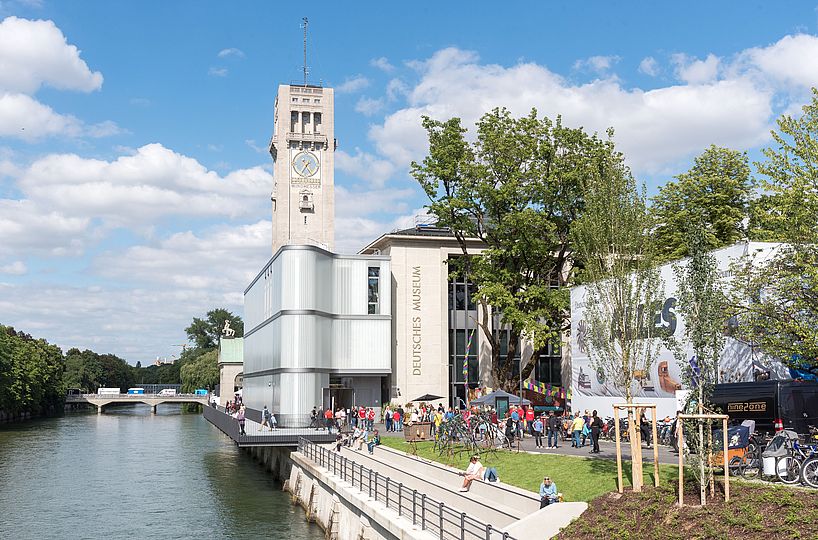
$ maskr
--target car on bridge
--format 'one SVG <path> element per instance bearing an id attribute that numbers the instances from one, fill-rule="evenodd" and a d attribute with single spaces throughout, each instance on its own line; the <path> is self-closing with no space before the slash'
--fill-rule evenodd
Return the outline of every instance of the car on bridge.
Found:
<path id="1" fill-rule="evenodd" d="M 177 394 L 176 389 L 167 389 L 167 388 L 159 391 L 158 395 L 161 396 L 176 396 Z"/>
<path id="2" fill-rule="evenodd" d="M 121 394 L 121 389 L 119 388 L 99 388 L 97 392 L 98 395 L 117 395 Z"/>

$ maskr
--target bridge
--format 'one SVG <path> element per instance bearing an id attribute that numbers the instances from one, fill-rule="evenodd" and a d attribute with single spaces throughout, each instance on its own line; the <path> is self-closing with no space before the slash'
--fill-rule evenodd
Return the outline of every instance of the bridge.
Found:
<path id="1" fill-rule="evenodd" d="M 108 405 L 115 403 L 142 403 L 151 406 L 152 413 L 156 413 L 156 406 L 163 403 L 193 403 L 200 404 L 206 407 L 208 404 L 209 395 L 193 394 L 159 395 L 160 394 L 81 394 L 79 395 L 68 395 L 65 402 L 74 404 L 85 403 L 95 405 L 99 414 L 103 413 L 103 408 Z"/>

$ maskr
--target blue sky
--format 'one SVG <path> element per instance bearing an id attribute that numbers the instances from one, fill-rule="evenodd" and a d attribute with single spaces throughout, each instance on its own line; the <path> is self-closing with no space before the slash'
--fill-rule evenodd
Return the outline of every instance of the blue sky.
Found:
<path id="1" fill-rule="evenodd" d="M 277 84 L 301 80 L 301 17 L 310 17 L 309 79 L 336 88 L 337 249 L 352 253 L 384 232 L 410 223 L 425 201 L 406 171 L 410 160 L 422 158 L 426 147 L 419 116 L 462 117 L 468 125 L 493 106 L 507 106 L 518 116 L 534 106 L 549 117 L 562 113 L 565 123 L 595 131 L 611 126 L 636 175 L 652 190 L 689 167 L 692 158 L 712 142 L 758 155 L 779 113 L 796 113 L 818 81 L 817 5 L 804 2 L 689 2 L 676 4 L 648 2 L 420 2 L 410 3 L 151 2 L 0 0 L 0 321 L 57 343 L 119 354 L 134 363 L 178 353 L 188 321 L 219 305 L 241 314 L 243 289 L 270 254 L 271 159 L 267 153 Z"/>

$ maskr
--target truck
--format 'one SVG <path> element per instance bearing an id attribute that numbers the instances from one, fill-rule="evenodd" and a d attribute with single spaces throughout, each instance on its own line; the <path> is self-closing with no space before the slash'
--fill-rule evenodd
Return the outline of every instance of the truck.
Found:
<path id="1" fill-rule="evenodd" d="M 99 388 L 97 392 L 98 395 L 117 395 L 121 394 L 121 389 L 119 388 Z"/>
<path id="2" fill-rule="evenodd" d="M 207 389 L 195 389 L 194 394 L 197 395 L 208 395 L 208 393 L 209 393 Z"/>
<path id="3" fill-rule="evenodd" d="M 754 382 L 721 384 L 715 386 L 711 402 L 725 414 L 729 415 L 731 423 L 749 419 L 756 421 L 756 431 L 770 435 L 783 429 L 789 429 L 801 434 L 809 434 L 809 426 L 818 426 L 818 382 L 794 380 L 770 380 Z"/>
<path id="4" fill-rule="evenodd" d="M 176 389 L 171 389 L 165 388 L 167 389 L 163 389 L 157 394 L 160 396 L 176 396 L 177 394 Z"/>
<path id="5" fill-rule="evenodd" d="M 127 392 L 127 394 L 132 395 L 141 395 L 145 393 L 144 388 L 129 388 Z"/>

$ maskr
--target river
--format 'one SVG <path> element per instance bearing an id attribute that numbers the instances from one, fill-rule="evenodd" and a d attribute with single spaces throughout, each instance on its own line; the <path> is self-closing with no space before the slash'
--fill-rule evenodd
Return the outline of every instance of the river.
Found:
<path id="1" fill-rule="evenodd" d="M 156 415 L 151 415 L 149 406 L 135 405 L 107 409 L 105 413 L 70 413 L 63 417 L 0 427 L 0 538 L 33 539 L 100 538 L 199 538 L 323 540 L 323 530 L 306 522 L 302 508 L 292 505 L 288 494 L 280 490 L 282 486 L 199 414 L 182 414 L 180 405 L 160 405 Z"/>

